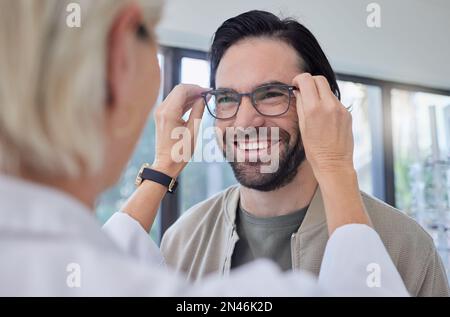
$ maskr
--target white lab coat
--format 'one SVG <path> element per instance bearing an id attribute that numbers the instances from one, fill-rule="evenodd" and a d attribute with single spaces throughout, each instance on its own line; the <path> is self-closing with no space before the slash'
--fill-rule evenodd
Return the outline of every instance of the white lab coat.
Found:
<path id="1" fill-rule="evenodd" d="M 379 237 L 372 229 L 363 225 L 350 225 L 339 228 L 331 237 L 326 248 L 320 276 L 318 280 L 306 273 L 282 273 L 270 261 L 259 261 L 239 269 L 227 279 L 212 277 L 197 285 L 191 285 L 180 275 L 165 267 L 159 249 L 135 220 L 123 213 L 117 213 L 101 228 L 90 210 L 71 197 L 57 190 L 17 179 L 0 175 L 0 296 L 321 296 L 325 295 L 394 296 L 408 296 L 407 292 L 401 279 Z M 373 278 L 374 271 L 367 271 L 372 262 L 380 268 L 380 278 Z"/>

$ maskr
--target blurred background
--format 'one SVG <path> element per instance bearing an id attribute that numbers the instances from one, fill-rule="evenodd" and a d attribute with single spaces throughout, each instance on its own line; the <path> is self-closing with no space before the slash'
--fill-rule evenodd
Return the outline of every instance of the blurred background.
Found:
<path id="1" fill-rule="evenodd" d="M 450 18 L 450 0 L 381 0 L 377 1 L 349 0 L 332 1 L 326 0 L 221 0 L 168 0 L 164 18 L 158 30 L 160 49 L 159 58 L 163 79 L 160 100 L 178 83 L 191 83 L 209 87 L 209 66 L 207 54 L 213 33 L 226 19 L 252 9 L 268 10 L 282 17 L 294 17 L 310 29 L 319 41 L 338 76 L 344 105 L 351 105 L 354 125 L 355 149 L 354 157 L 361 189 L 406 213 L 420 222 L 433 237 L 448 270 L 450 251 L 450 67 Z M 182 213 L 195 204 L 237 182 L 226 162 L 191 162 L 179 178 L 180 186 L 176 195 L 168 195 L 163 202 L 158 218 L 151 233 L 157 243 L 164 232 Z M 142 163 L 154 161 L 154 122 L 150 119 L 134 155 L 120 182 L 98 200 L 97 215 L 103 223 L 119 208 L 134 190 L 134 179 Z M 380 25 L 374 27 L 366 21 L 371 12 L 371 3 L 380 9 Z M 213 125 L 212 118 L 205 112 L 205 127 Z"/>

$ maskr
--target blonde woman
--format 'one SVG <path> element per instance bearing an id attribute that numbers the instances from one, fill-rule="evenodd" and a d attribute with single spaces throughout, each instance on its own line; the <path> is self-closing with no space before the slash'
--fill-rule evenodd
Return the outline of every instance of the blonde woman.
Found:
<path id="1" fill-rule="evenodd" d="M 327 218 L 331 234 L 318 283 L 305 273 L 282 274 L 269 262 L 259 262 L 242 269 L 227 280 L 209 280 L 200 285 L 190 286 L 183 278 L 165 268 L 161 256 L 145 230 L 151 227 L 160 201 L 186 164 L 174 162 L 170 154 L 173 143 L 169 133 L 175 128 L 182 127 L 194 133 L 194 120 L 202 117 L 204 106 L 200 96 L 205 89 L 195 86 L 178 86 L 155 112 L 157 131 L 156 161 L 140 177 L 140 186 L 121 211 L 116 213 L 102 229 L 93 217 L 94 204 L 97 196 L 117 181 L 132 152 L 158 94 L 160 79 L 154 30 L 160 16 L 162 4 L 159 0 L 139 1 L 104 0 L 80 1 L 82 16 L 80 28 L 69 28 L 66 23 L 69 0 L 1 0 L 0 6 L 0 295 L 12 296 L 23 295 L 68 296 L 147 295 L 151 296 L 214 295 L 240 296 L 245 295 L 407 295 L 404 285 L 376 233 L 371 228 L 360 199 L 349 185 L 342 186 L 342 192 L 328 193 Z M 316 86 L 317 80 L 307 75 L 299 75 L 297 84 L 300 89 L 298 106 L 302 114 L 300 122 L 312 122 L 318 129 L 300 124 L 309 159 L 319 161 L 316 144 L 321 144 L 321 132 L 341 136 L 326 148 L 327 153 L 347 154 L 351 149 L 350 120 L 337 103 L 329 103 L 322 109 L 311 109 L 318 101 L 305 98 L 317 89 L 324 94 L 328 93 L 326 87 Z M 366 267 L 374 262 L 383 269 L 383 279 L 380 287 L 368 287 Z M 324 111 L 330 119 L 336 114 L 345 119 L 343 125 L 320 130 L 325 125 L 320 112 Z M 350 199 L 334 204 L 341 194 L 349 195 Z M 182 115 L 192 109 L 188 122 L 182 121 Z"/>

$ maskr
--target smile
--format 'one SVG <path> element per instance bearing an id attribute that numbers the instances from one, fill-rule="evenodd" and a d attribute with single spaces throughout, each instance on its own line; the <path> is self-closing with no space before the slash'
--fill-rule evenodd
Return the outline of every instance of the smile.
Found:
<path id="1" fill-rule="evenodd" d="M 246 161 L 248 160 L 252 160 L 263 157 L 267 156 L 274 145 L 280 143 L 280 139 L 270 140 L 246 140 L 238 141 L 240 140 L 234 142 L 234 146 L 236 151 L 242 153 L 244 156 Z"/>
<path id="2" fill-rule="evenodd" d="M 269 143 L 266 141 L 262 141 L 264 142 L 237 142 L 237 144 L 240 150 L 261 150 L 266 149 L 269 147 Z"/>

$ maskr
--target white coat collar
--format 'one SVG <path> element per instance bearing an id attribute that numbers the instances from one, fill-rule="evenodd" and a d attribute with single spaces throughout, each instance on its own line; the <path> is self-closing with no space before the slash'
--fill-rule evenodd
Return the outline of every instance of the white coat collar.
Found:
<path id="1" fill-rule="evenodd" d="M 94 213 L 74 198 L 63 192 L 56 189 L 27 181 L 17 178 L 6 176 L 0 173 L 0 234 L 15 235 L 22 237 L 37 237 L 46 236 L 50 238 L 61 237 L 71 237 L 78 240 L 84 240 L 89 243 L 103 244 L 103 247 L 114 248 L 114 245 L 101 230 L 101 227 L 95 218 Z"/>

